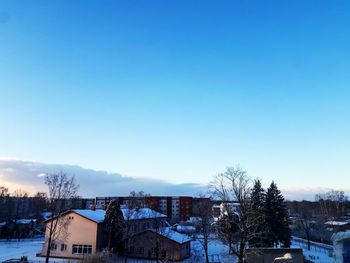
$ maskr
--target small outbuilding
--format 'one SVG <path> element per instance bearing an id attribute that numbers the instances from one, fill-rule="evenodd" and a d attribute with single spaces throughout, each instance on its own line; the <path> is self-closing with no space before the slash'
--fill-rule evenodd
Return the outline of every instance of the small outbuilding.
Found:
<path id="1" fill-rule="evenodd" d="M 139 258 L 146 259 L 160 259 L 174 261 L 180 261 L 189 257 L 191 253 L 191 239 L 189 236 L 182 234 L 170 229 L 169 227 L 162 227 L 157 230 L 153 229 L 150 229 L 133 236 L 133 237 L 128 240 L 128 249 L 126 253 L 129 257 Z"/>

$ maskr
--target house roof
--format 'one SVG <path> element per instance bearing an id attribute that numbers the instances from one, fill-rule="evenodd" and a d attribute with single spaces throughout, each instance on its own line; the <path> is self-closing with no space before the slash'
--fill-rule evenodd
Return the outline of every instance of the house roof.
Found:
<path id="1" fill-rule="evenodd" d="M 346 221 L 329 221 L 325 222 L 325 225 L 336 226 L 343 226 L 349 224 L 350 222 Z"/>
<path id="2" fill-rule="evenodd" d="M 188 226 L 178 225 L 177 227 L 176 225 L 176 230 L 178 231 L 189 232 L 194 231 L 197 229 L 193 226 Z"/>
<path id="3" fill-rule="evenodd" d="M 344 232 L 340 232 L 333 234 L 331 238 L 334 243 L 336 243 L 341 242 L 345 240 L 349 240 L 350 238 L 350 231 L 346 231 Z"/>
<path id="4" fill-rule="evenodd" d="M 104 210 L 100 210 L 82 209 L 77 209 L 75 210 L 71 210 L 71 211 L 84 217 L 90 220 L 98 223 L 102 223 L 104 220 L 105 216 L 105 212 Z"/>
<path id="5" fill-rule="evenodd" d="M 150 232 L 156 233 L 169 239 L 177 243 L 182 244 L 183 244 L 192 240 L 191 237 L 188 236 L 184 234 L 182 234 L 170 229 L 169 227 L 162 227 L 157 230 L 153 229 L 149 229 Z"/>
<path id="6" fill-rule="evenodd" d="M 141 208 L 139 209 L 121 209 L 123 216 L 125 220 L 137 220 L 142 219 L 161 218 L 166 218 L 167 216 L 163 214 L 149 208 Z"/>
<path id="7" fill-rule="evenodd" d="M 38 220 L 34 219 L 18 219 L 20 220 L 16 220 L 15 222 L 16 224 L 25 225 L 33 223 L 31 222 L 35 222 Z"/>
<path id="8" fill-rule="evenodd" d="M 123 214 L 124 220 L 139 220 L 143 219 L 160 218 L 166 218 L 166 215 L 160 213 L 148 208 L 143 208 L 139 209 L 121 209 L 121 210 Z M 88 209 L 76 209 L 74 210 L 69 210 L 63 213 L 63 214 L 67 214 L 71 212 L 75 213 L 97 223 L 101 223 L 104 221 L 106 212 L 105 210 L 99 209 L 94 210 Z M 45 221 L 46 222 L 51 220 L 51 219 L 51 218 Z"/>

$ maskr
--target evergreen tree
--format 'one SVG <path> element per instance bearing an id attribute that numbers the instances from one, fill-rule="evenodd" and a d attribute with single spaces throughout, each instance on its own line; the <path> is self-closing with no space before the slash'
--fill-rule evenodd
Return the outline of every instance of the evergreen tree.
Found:
<path id="1" fill-rule="evenodd" d="M 108 249 L 110 250 L 114 247 L 117 251 L 121 251 L 122 247 L 122 243 L 125 224 L 122 211 L 121 212 L 120 205 L 116 202 L 118 201 L 113 201 L 111 202 L 110 202 L 106 211 L 106 213 L 104 222 L 106 226 L 106 230 L 108 231 Z"/>
<path id="2" fill-rule="evenodd" d="M 254 183 L 253 187 L 251 191 L 251 216 L 255 219 L 251 221 L 255 223 L 251 227 L 250 232 L 255 233 L 249 241 L 249 245 L 252 247 L 263 247 L 268 246 L 267 234 L 269 230 L 268 225 L 266 221 L 266 215 L 265 204 L 266 194 L 264 189 L 262 188 L 261 181 L 257 179 Z"/>
<path id="3" fill-rule="evenodd" d="M 283 196 L 275 183 L 272 181 L 271 185 L 267 190 L 265 202 L 266 220 L 269 227 L 268 237 L 268 244 L 271 246 L 276 246 L 281 242 L 283 247 L 290 247 L 291 243 L 291 231 L 289 226 L 290 222 L 286 205 Z"/>

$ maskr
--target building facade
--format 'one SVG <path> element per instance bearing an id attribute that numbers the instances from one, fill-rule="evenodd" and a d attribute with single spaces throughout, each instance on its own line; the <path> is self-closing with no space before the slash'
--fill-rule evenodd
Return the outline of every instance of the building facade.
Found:
<path id="1" fill-rule="evenodd" d="M 148 230 L 140 233 L 134 236 L 129 240 L 128 244 L 128 248 L 126 254 L 130 257 L 136 258 L 151 259 L 161 259 L 167 261 L 179 261 L 189 257 L 191 253 L 191 244 L 190 246 L 191 239 L 187 236 L 174 231 L 168 228 L 164 227 L 156 230 Z"/>
<path id="2" fill-rule="evenodd" d="M 189 196 L 155 196 L 133 197 L 126 197 L 117 196 L 113 197 L 95 197 L 95 204 L 96 209 L 105 209 L 111 201 L 116 201 L 122 206 L 129 207 L 150 208 L 159 212 L 166 215 L 171 221 L 175 221 L 188 220 L 192 215 L 193 198 Z"/>
<path id="3" fill-rule="evenodd" d="M 103 228 L 102 224 L 104 220 L 105 211 L 101 210 L 91 211 L 93 210 L 69 210 L 60 217 L 52 218 L 46 221 L 45 242 L 42 251 L 39 256 L 46 257 L 47 252 L 50 229 L 51 224 L 57 224 L 57 229 L 55 233 L 55 237 L 51 243 L 50 252 L 50 257 L 60 258 L 79 259 L 92 255 L 100 251 L 104 246 Z"/>

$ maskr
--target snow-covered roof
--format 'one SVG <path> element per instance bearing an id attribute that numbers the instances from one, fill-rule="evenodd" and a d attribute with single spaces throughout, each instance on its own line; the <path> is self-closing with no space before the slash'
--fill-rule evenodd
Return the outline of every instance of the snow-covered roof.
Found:
<path id="1" fill-rule="evenodd" d="M 102 223 L 104 221 L 105 215 L 105 210 L 101 210 L 99 209 L 95 210 L 87 209 L 78 209 L 76 210 L 71 210 L 74 212 L 86 218 L 98 223 Z"/>
<path id="2" fill-rule="evenodd" d="M 176 228 L 176 230 L 182 232 L 180 231 L 187 232 L 191 232 L 196 231 L 196 228 L 193 226 L 187 226 L 177 225 Z"/>
<path id="3" fill-rule="evenodd" d="M 345 239 L 350 239 L 350 231 L 343 231 L 345 232 L 340 232 L 333 234 L 331 238 L 333 242 L 336 242 L 334 243 L 341 241 Z"/>
<path id="4" fill-rule="evenodd" d="M 161 218 L 166 218 L 167 216 L 163 214 L 149 208 L 132 209 L 128 209 L 124 208 L 120 210 L 122 211 L 122 212 L 125 220 L 137 220 L 142 219 Z"/>
<path id="5" fill-rule="evenodd" d="M 349 222 L 345 221 L 329 221 L 325 222 L 325 225 L 336 226 L 343 226 L 349 224 Z"/>
<path id="6" fill-rule="evenodd" d="M 52 212 L 46 212 L 48 211 L 44 212 L 41 212 L 42 217 L 46 220 L 50 218 L 52 216 Z"/>
<path id="7" fill-rule="evenodd" d="M 189 236 L 182 234 L 170 229 L 169 227 L 163 227 L 157 230 L 152 229 L 148 230 L 151 231 L 155 233 L 157 233 L 163 236 L 180 244 L 187 243 L 185 242 L 191 241 L 191 238 Z"/>
<path id="8" fill-rule="evenodd" d="M 123 216 L 125 220 L 138 220 L 142 219 L 161 218 L 166 218 L 166 215 L 160 213 L 151 209 L 147 208 L 142 208 L 138 209 L 121 209 Z M 80 215 L 98 223 L 102 223 L 104 220 L 106 211 L 101 209 L 92 210 L 90 209 L 79 209 L 77 210 L 71 210 L 74 212 Z"/>
<path id="9" fill-rule="evenodd" d="M 33 222 L 35 222 L 38 220 L 34 219 L 19 219 L 14 222 L 17 224 L 24 225 L 29 224 Z"/>

